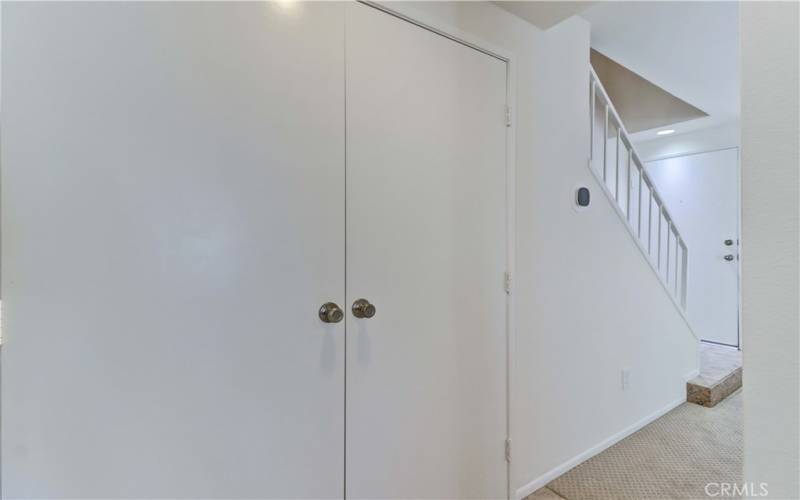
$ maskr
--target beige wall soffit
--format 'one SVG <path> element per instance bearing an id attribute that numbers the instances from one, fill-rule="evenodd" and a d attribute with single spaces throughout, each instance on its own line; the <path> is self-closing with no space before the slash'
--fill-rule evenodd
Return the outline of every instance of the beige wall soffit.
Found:
<path id="1" fill-rule="evenodd" d="M 666 91 L 599 52 L 591 48 L 590 60 L 593 67 L 620 116 L 627 131 L 633 133 L 687 121 L 708 116 L 705 112 Z"/>

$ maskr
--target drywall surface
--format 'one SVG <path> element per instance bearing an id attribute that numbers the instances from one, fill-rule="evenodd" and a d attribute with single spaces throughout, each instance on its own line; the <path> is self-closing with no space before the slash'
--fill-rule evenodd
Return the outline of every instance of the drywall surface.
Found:
<path id="1" fill-rule="evenodd" d="M 615 109 L 625 123 L 626 131 L 631 134 L 641 131 L 708 116 L 705 112 L 667 91 L 599 51 L 592 49 L 590 53 L 590 62 L 605 90 L 614 104 Z"/>
<path id="2" fill-rule="evenodd" d="M 800 434 L 798 430 L 800 411 L 798 302 L 800 298 L 798 279 L 800 253 L 798 187 L 799 153 L 798 80 L 798 19 L 800 3 L 743 2 L 741 21 L 742 59 L 742 241 L 743 367 L 747 377 L 744 386 L 744 448 L 745 482 L 757 484 L 766 483 L 770 498 L 800 498 Z"/>
<path id="3" fill-rule="evenodd" d="M 514 53 L 515 86 L 514 131 L 516 135 L 516 240 L 514 368 L 512 388 L 512 494 L 524 495 L 559 471 L 561 465 L 604 446 L 613 438 L 674 403 L 685 399 L 684 376 L 697 368 L 697 342 L 587 167 L 589 124 L 589 24 L 576 16 L 544 32 L 491 5 L 480 3 L 419 3 L 409 4 L 390 3 L 391 7 L 408 13 L 417 12 Z M 587 185 L 593 194 L 589 209 L 574 211 L 575 188 Z M 622 391 L 621 369 L 630 369 L 631 385 Z"/>

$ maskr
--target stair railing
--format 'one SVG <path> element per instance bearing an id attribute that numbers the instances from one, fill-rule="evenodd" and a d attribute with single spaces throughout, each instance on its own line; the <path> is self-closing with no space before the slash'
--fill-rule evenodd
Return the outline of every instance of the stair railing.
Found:
<path id="1" fill-rule="evenodd" d="M 594 70 L 590 67 L 590 138 L 588 166 L 596 178 L 653 270 L 680 311 L 685 315 L 687 310 L 688 248 L 665 204 L 645 169 L 613 104 Z"/>

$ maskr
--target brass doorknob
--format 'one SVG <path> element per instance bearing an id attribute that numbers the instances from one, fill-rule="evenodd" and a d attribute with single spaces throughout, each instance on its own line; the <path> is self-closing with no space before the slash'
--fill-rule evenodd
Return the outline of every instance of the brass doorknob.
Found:
<path id="1" fill-rule="evenodd" d="M 336 304 L 331 302 L 327 302 L 321 306 L 318 313 L 319 317 L 323 322 L 328 323 L 337 323 L 343 320 L 344 314 L 340 307 Z"/>
<path id="2" fill-rule="evenodd" d="M 354 316 L 358 318 L 371 318 L 375 315 L 376 311 L 375 306 L 365 299 L 361 298 L 356 300 L 353 304 L 351 309 Z"/>

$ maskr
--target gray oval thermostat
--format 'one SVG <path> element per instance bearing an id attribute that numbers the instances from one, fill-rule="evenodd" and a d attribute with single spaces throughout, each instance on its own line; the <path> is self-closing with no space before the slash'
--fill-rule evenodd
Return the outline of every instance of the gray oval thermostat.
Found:
<path id="1" fill-rule="evenodd" d="M 590 201 L 590 192 L 588 188 L 584 187 L 579 187 L 576 194 L 576 199 L 577 205 L 581 207 L 585 207 L 589 205 Z"/>

